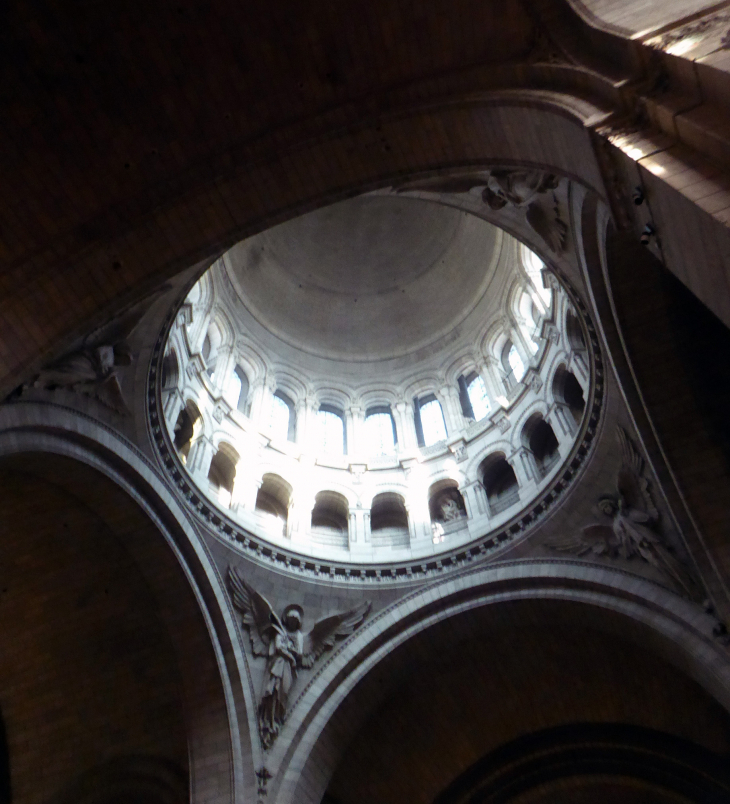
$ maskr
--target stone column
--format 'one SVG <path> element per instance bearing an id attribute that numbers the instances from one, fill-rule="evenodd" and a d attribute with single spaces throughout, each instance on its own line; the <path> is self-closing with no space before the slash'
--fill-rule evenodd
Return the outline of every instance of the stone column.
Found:
<path id="1" fill-rule="evenodd" d="M 178 389 L 173 389 L 162 394 L 163 406 L 163 412 L 164 418 L 171 430 L 176 423 L 183 406 L 183 397 L 181 393 Z"/>
<path id="2" fill-rule="evenodd" d="M 446 418 L 448 437 L 455 436 L 467 426 L 467 422 L 463 414 L 458 388 L 451 386 L 443 386 L 440 392 Z"/>
<path id="3" fill-rule="evenodd" d="M 496 401 L 498 397 L 504 397 L 506 393 L 499 371 L 499 365 L 497 359 L 490 355 L 478 363 L 478 370 L 484 382 L 491 402 L 494 407 L 500 404 Z"/>
<path id="4" fill-rule="evenodd" d="M 188 457 L 187 468 L 190 473 L 202 489 L 207 489 L 208 479 L 208 474 L 212 459 L 215 453 L 215 449 L 211 441 L 206 437 L 201 437 L 191 446 L 191 452 Z"/>
<path id="5" fill-rule="evenodd" d="M 250 418 L 255 427 L 260 430 L 264 430 L 264 411 L 269 410 L 264 406 L 267 399 L 267 389 L 265 381 L 260 378 L 251 383 L 249 391 L 251 398 L 251 413 Z"/>
<path id="6" fill-rule="evenodd" d="M 396 425 L 400 449 L 404 449 L 408 450 L 417 448 L 417 441 L 412 402 L 401 400 L 396 403 L 395 408 L 395 412 L 397 415 Z"/>
<path id="7" fill-rule="evenodd" d="M 364 451 L 363 447 L 364 425 L 364 412 L 362 407 L 358 404 L 352 403 L 345 412 L 346 417 L 347 447 L 347 451 L 348 455 L 359 455 Z"/>
<path id="8" fill-rule="evenodd" d="M 487 514 L 487 503 L 486 494 L 480 481 L 475 481 L 465 486 L 462 491 L 468 518 L 475 518 Z"/>

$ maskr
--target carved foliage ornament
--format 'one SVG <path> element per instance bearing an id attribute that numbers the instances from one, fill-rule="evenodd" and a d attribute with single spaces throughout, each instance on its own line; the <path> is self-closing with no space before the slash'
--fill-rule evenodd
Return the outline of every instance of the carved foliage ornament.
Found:
<path id="1" fill-rule="evenodd" d="M 295 604 L 288 605 L 279 617 L 268 601 L 245 581 L 234 567 L 229 567 L 228 576 L 234 606 L 241 612 L 243 625 L 249 630 L 253 656 L 266 658 L 267 662 L 262 692 L 257 712 L 259 731 L 264 749 L 271 747 L 286 719 L 288 695 L 297 678 L 298 669 L 311 669 L 324 652 L 334 647 L 336 640 L 350 635 L 364 620 L 372 608 L 369 600 L 351 610 L 326 617 L 317 621 L 311 630 L 306 633 L 302 631 L 303 609 Z"/>
<path id="2" fill-rule="evenodd" d="M 625 431 L 618 426 L 616 433 L 623 460 L 616 479 L 616 492 L 600 496 L 597 507 L 607 522 L 589 524 L 579 532 L 553 538 L 544 543 L 548 548 L 580 555 L 606 556 L 628 560 L 638 558 L 654 567 L 672 582 L 684 596 L 696 600 L 699 590 L 698 583 L 685 565 L 673 552 L 662 532 L 659 513 L 652 498 L 649 481 L 644 475 L 644 460 Z"/>

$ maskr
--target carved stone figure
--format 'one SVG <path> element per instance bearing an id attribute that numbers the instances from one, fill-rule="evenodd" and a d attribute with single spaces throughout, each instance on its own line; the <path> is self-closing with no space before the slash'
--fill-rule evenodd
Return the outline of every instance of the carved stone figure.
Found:
<path id="1" fill-rule="evenodd" d="M 450 498 L 441 503 L 441 513 L 444 521 L 448 522 L 450 521 L 454 521 L 462 517 L 463 514 L 455 500 Z"/>
<path id="2" fill-rule="evenodd" d="M 33 388 L 44 388 L 50 390 L 62 388 L 92 396 L 107 407 L 124 414 L 129 412 L 122 393 L 118 372 L 119 367 L 129 366 L 132 362 L 132 355 L 127 339 L 145 311 L 147 306 L 138 305 L 125 314 L 115 319 L 87 336 L 80 346 L 42 369 L 30 384 Z"/>
<path id="3" fill-rule="evenodd" d="M 621 448 L 622 460 L 616 483 L 616 493 L 604 495 L 598 500 L 598 509 L 612 524 L 592 524 L 584 527 L 580 533 L 550 540 L 544 544 L 555 550 L 571 552 L 578 555 L 589 553 L 618 557 L 629 560 L 636 557 L 652 565 L 669 578 L 689 597 L 696 598 L 697 586 L 688 570 L 665 543 L 660 531 L 660 515 L 651 496 L 648 479 L 643 476 L 644 461 L 624 430 L 618 426 L 617 437 Z"/>
<path id="4" fill-rule="evenodd" d="M 267 657 L 267 665 L 261 698 L 258 709 L 258 725 L 264 749 L 270 748 L 286 718 L 288 696 L 300 668 L 310 669 L 324 652 L 334 646 L 336 639 L 348 636 L 362 623 L 370 611 L 372 603 L 366 602 L 351 610 L 320 619 L 308 633 L 302 633 L 303 609 L 295 604 L 287 606 L 279 617 L 265 598 L 251 587 L 232 566 L 228 573 L 234 606 L 242 613 L 242 622 L 248 628 L 254 656 Z"/>

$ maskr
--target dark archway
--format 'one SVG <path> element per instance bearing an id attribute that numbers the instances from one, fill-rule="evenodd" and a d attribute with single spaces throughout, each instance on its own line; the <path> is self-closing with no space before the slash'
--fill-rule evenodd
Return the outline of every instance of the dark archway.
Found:
<path id="1" fill-rule="evenodd" d="M 717 804 L 730 800 L 730 776 L 726 756 L 709 751 L 693 742 L 657 731 L 632 725 L 608 723 L 604 724 L 585 723 L 566 725 L 537 732 L 501 747 L 473 765 L 435 799 L 434 804 L 505 804 L 528 801 L 533 804 L 561 801 L 576 804 L 592 802 L 625 802 L 629 804 L 670 804 L 674 802 Z"/>

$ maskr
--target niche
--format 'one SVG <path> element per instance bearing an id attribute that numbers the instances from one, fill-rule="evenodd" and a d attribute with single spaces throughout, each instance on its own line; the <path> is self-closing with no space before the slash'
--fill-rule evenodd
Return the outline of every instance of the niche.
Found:
<path id="1" fill-rule="evenodd" d="M 506 459 L 503 453 L 497 453 L 485 459 L 480 466 L 480 473 L 482 477 L 482 483 L 486 493 L 490 515 L 494 516 L 502 512 L 519 502 L 519 488 L 516 476 L 512 467 Z"/>
<path id="2" fill-rule="evenodd" d="M 258 491 L 255 504 L 255 510 L 262 517 L 266 530 L 277 536 L 287 536 L 288 513 L 291 501 L 292 487 L 281 477 L 272 473 L 263 474 L 261 486 Z"/>
<path id="3" fill-rule="evenodd" d="M 349 507 L 347 499 L 342 494 L 328 490 L 319 492 L 316 496 L 311 518 L 311 537 L 313 543 L 333 547 L 347 548 L 349 544 Z"/>
<path id="4" fill-rule="evenodd" d="M 408 514 L 403 496 L 394 492 L 384 492 L 375 496 L 372 501 L 370 514 L 371 530 L 371 539 L 374 546 L 391 547 L 406 547 L 410 544 Z"/>
<path id="5" fill-rule="evenodd" d="M 237 465 L 239 458 L 238 453 L 228 444 L 224 442 L 219 445 L 218 450 L 211 461 L 208 474 L 208 479 L 212 487 L 217 491 L 219 500 L 223 505 L 230 506 L 232 497 Z"/>

